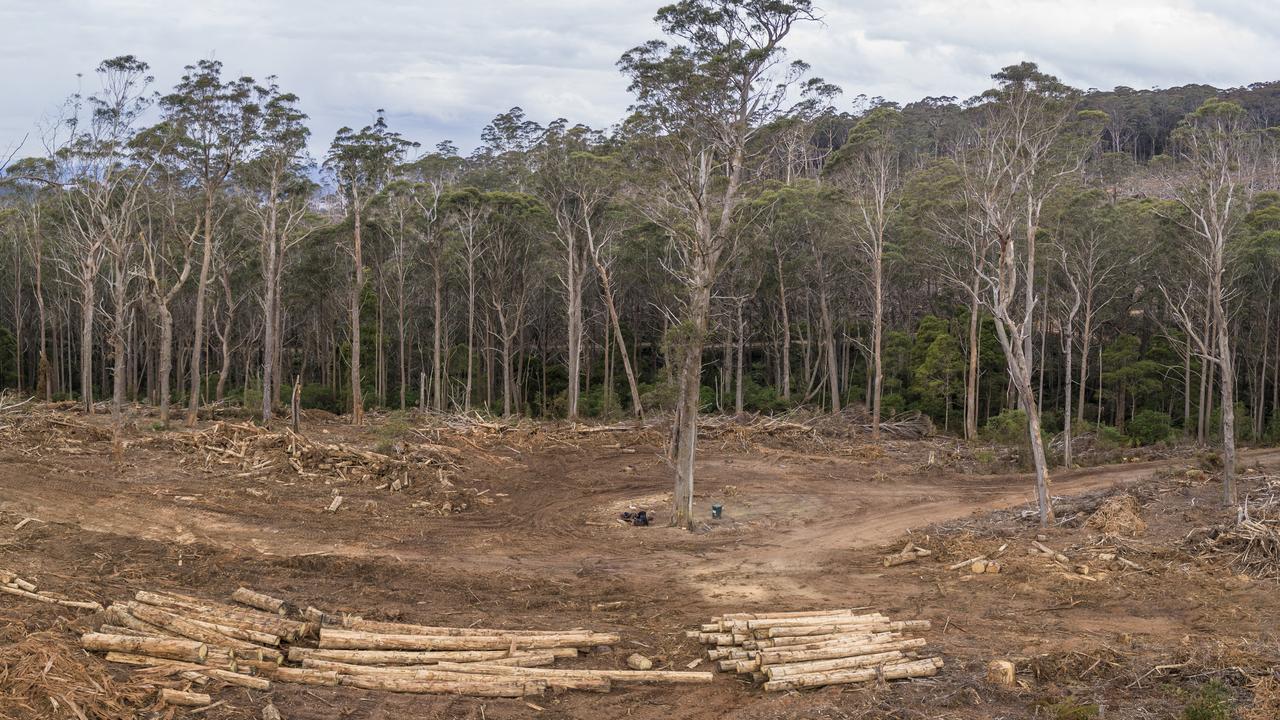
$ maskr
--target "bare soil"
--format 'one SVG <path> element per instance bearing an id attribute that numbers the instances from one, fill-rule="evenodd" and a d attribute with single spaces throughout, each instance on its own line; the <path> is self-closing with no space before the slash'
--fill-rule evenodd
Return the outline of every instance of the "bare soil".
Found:
<path id="1" fill-rule="evenodd" d="M 118 460 L 108 439 L 24 436 L 0 448 L 0 565 L 38 582 L 41 588 L 106 603 L 142 589 L 171 589 L 224 600 L 239 584 L 328 610 L 409 622 L 529 628 L 587 627 L 620 632 L 624 642 L 575 662 L 592 667 L 622 667 L 631 651 L 650 655 L 658 668 L 684 669 L 702 650 L 683 633 L 720 612 L 870 606 L 896 617 L 933 620 L 927 639 L 948 664 L 933 680 L 767 695 L 740 678 L 722 674 L 713 685 L 618 687 L 606 695 L 567 692 L 525 701 L 420 696 L 279 684 L 268 694 L 224 688 L 204 718 L 257 718 L 269 700 L 287 718 L 927 718 L 1077 717 L 1059 713 L 1094 706 L 1107 718 L 1178 717 L 1190 691 L 1209 679 L 1222 680 L 1245 708 L 1251 701 L 1249 682 L 1270 672 L 1280 656 L 1275 637 L 1280 605 L 1275 583 L 1241 576 L 1223 560 L 1202 557 L 1184 539 L 1189 531 L 1235 520 L 1218 506 L 1219 484 L 1186 471 L 1198 462 L 1190 450 L 1158 460 L 1055 473 L 1052 492 L 1067 499 L 1064 524 L 1043 532 L 1023 514 L 1032 498 L 1030 476 L 956 473 L 936 463 L 956 441 L 888 441 L 884 447 L 801 448 L 766 442 L 709 443 L 698 459 L 696 515 L 707 520 L 695 533 L 664 527 L 671 477 L 654 433 L 574 435 L 563 427 L 525 425 L 513 431 L 464 435 L 436 427 L 413 435 L 461 450 L 458 467 L 439 482 L 472 492 L 465 508 L 446 511 L 419 501 L 429 489 L 418 484 L 398 493 L 336 474 L 320 479 L 247 472 L 155 438 L 183 432 L 135 429 Z M 0 594 L 0 647 L 45 630 L 72 645 L 93 616 Z M 1097 498 L 1122 488 L 1136 495 L 1148 529 L 1138 538 L 1107 538 L 1084 522 Z M 1082 581 L 1026 550 L 1041 531 L 1046 544 L 1085 564 L 1099 550 L 1113 549 L 1141 566 Z M 334 420 L 308 423 L 307 436 L 372 449 L 389 442 L 386 420 L 356 430 Z M 1003 546 L 1003 573 L 975 575 L 946 566 Z M 885 569 L 879 558 L 909 538 L 934 554 L 918 563 Z M 1017 688 L 996 688 L 983 681 L 988 660 L 1013 658 L 1019 671 Z M 1254 480 L 1280 464 L 1280 450 L 1257 449 L 1241 454 Z M 0 718 L 75 717 L 66 709 L 10 703 Z M 624 526 L 617 515 L 633 506 L 657 511 L 658 526 Z M 336 491 L 345 498 L 337 513 L 325 511 Z M 110 665 L 105 671 L 124 682 L 129 669 Z M 724 519 L 711 521 L 712 502 L 724 504 Z M 622 606 L 593 613 L 592 604 L 614 601 Z M 79 652 L 86 666 L 102 660 Z"/>

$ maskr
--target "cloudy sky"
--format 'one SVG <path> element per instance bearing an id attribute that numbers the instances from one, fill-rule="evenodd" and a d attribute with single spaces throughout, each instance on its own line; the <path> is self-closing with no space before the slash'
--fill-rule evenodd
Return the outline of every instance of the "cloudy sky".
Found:
<path id="1" fill-rule="evenodd" d="M 298 94 L 311 120 L 316 150 L 322 149 L 338 126 L 367 124 L 376 108 L 385 108 L 394 127 L 427 146 L 451 138 L 466 151 L 478 143 L 479 129 L 494 115 L 518 104 L 540 123 L 559 117 L 604 127 L 620 118 L 628 103 L 626 84 L 613 65 L 623 51 L 658 34 L 651 18 L 659 0 L 0 0 L 0 25 L 7 30 L 0 54 L 0 151 L 30 134 L 26 152 L 39 152 L 37 126 L 102 58 L 131 53 L 151 63 L 160 90 L 172 86 L 184 65 L 209 56 L 222 61 L 230 74 L 277 75 L 281 86 Z M 1280 6 L 1272 0 L 818 0 L 826 20 L 799 29 L 787 45 L 819 75 L 843 87 L 846 102 L 861 93 L 907 102 L 928 95 L 972 96 L 986 87 L 990 73 L 1005 65 L 1029 58 L 1077 87 L 1166 87 L 1194 82 L 1230 86 L 1280 78 Z"/>

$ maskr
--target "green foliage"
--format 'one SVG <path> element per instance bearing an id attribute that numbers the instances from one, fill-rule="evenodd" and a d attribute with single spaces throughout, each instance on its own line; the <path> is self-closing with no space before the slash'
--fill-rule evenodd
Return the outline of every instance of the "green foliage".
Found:
<path id="1" fill-rule="evenodd" d="M 1007 409 L 999 414 L 988 418 L 983 428 L 983 435 L 992 441 L 1012 445 L 1020 445 L 1028 443 L 1028 422 L 1026 412 L 1020 409 Z"/>
<path id="2" fill-rule="evenodd" d="M 1169 415 L 1163 412 L 1154 410 L 1140 410 L 1129 421 L 1126 429 L 1128 435 L 1136 445 L 1148 445 L 1167 440 L 1173 432 L 1172 421 Z"/>
<path id="3" fill-rule="evenodd" d="M 1202 685 L 1188 698 L 1180 716 L 1182 720 L 1232 720 L 1235 703 L 1229 689 L 1216 679 Z"/>
<path id="4" fill-rule="evenodd" d="M 1049 701 L 1042 701 L 1038 703 L 1039 709 L 1043 711 L 1045 717 L 1055 720 L 1089 720 L 1100 717 L 1100 707 L 1095 704 L 1085 704 L 1071 698 L 1064 698 L 1059 700 Z"/>
<path id="5" fill-rule="evenodd" d="M 12 332 L 5 328 L 0 328 L 0 388 L 16 386 L 18 381 L 17 370 L 15 359 L 16 345 Z"/>
<path id="6" fill-rule="evenodd" d="M 678 399 L 678 389 L 674 381 L 669 382 L 664 378 L 660 377 L 651 383 L 639 383 L 638 387 L 644 408 L 648 411 L 670 412 L 674 410 Z"/>
<path id="7" fill-rule="evenodd" d="M 336 414 L 344 413 L 346 404 L 344 400 L 337 395 L 331 387 L 325 384 L 304 383 L 300 395 L 300 404 L 303 409 L 320 409 Z M 292 385 L 286 384 L 281 387 L 282 396 L 287 402 L 292 396 Z"/>

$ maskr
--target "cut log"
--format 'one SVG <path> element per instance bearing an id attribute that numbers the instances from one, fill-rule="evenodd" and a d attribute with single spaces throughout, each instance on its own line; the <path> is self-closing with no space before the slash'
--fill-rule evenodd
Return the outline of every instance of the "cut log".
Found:
<path id="1" fill-rule="evenodd" d="M 77 601 L 53 597 L 7 585 L 0 585 L 0 591 L 13 595 L 49 604 L 54 604 L 66 607 L 96 611 L 102 611 L 102 605 L 93 601 Z"/>
<path id="2" fill-rule="evenodd" d="M 466 682 L 434 681 L 389 677 L 339 675 L 340 684 L 365 689 L 407 693 L 450 694 L 483 697 L 523 697 L 543 694 L 547 686 L 546 682 L 538 679 L 482 680 Z"/>
<path id="3" fill-rule="evenodd" d="M 850 657 L 794 663 L 766 667 L 762 670 L 770 680 L 774 680 L 799 675 L 849 669 L 870 667 L 899 661 L 904 657 L 901 652 L 897 650 Z"/>
<path id="4" fill-rule="evenodd" d="M 745 625 L 745 629 L 753 631 L 775 627 L 784 627 L 807 626 L 830 624 L 842 624 L 846 625 L 864 623 L 887 622 L 888 618 L 879 613 L 860 615 L 840 615 L 810 616 L 790 618 L 778 618 L 756 619 L 741 621 L 734 621 L 735 626 L 741 624 Z"/>
<path id="5" fill-rule="evenodd" d="M 193 663 L 177 661 L 169 659 L 119 652 L 109 652 L 106 657 L 106 661 L 143 667 L 164 667 L 187 672 L 194 672 L 229 684 L 267 692 L 270 688 L 270 682 L 263 678 Z"/>
<path id="6" fill-rule="evenodd" d="M 638 653 L 632 653 L 626 660 L 628 667 L 637 671 L 647 671 L 652 669 L 653 665 L 652 661 L 648 658 Z"/>
<path id="7" fill-rule="evenodd" d="M 757 659 L 738 662 L 739 672 L 748 672 L 771 666 L 792 663 L 841 658 L 877 653 L 908 650 L 925 646 L 928 642 L 923 638 L 909 638 L 882 643 L 853 645 L 834 645 L 822 648 L 806 650 L 776 650 L 762 651 Z"/>
<path id="8" fill-rule="evenodd" d="M 161 638 L 104 634 L 100 633 L 86 633 L 81 638 L 81 644 L 85 649 L 106 652 L 112 651 L 175 659 L 199 663 L 208 655 L 208 646 L 201 642 L 191 640 L 172 638 Z"/>
<path id="9" fill-rule="evenodd" d="M 958 570 L 962 568 L 971 566 L 978 561 L 987 559 L 987 555 L 980 555 L 964 561 L 958 562 L 948 566 L 947 569 L 951 571 Z"/>
<path id="10" fill-rule="evenodd" d="M 896 632 L 922 630 L 929 630 L 931 625 L 929 620 L 908 620 L 906 621 L 893 621 L 870 624 L 779 627 L 771 628 L 762 631 L 767 638 L 843 634 L 860 632 L 867 633 Z"/>
<path id="11" fill-rule="evenodd" d="M 98 628 L 98 632 L 106 634 L 123 635 L 149 637 L 158 637 L 162 636 L 161 634 L 141 631 L 129 627 L 111 624 L 103 624 Z"/>
<path id="12" fill-rule="evenodd" d="M 647 671 L 580 669 L 530 668 L 503 666 L 486 663 L 469 663 L 465 664 L 443 663 L 439 666 L 450 671 L 483 674 L 499 674 L 538 678 L 566 678 L 570 677 L 591 678 L 605 678 L 618 683 L 682 683 L 699 684 L 714 682 L 714 674 L 710 672 L 695 672 L 652 670 Z"/>
<path id="13" fill-rule="evenodd" d="M 792 649 L 807 649 L 826 646 L 834 644 L 844 644 L 862 642 L 871 643 L 882 642 L 903 637 L 901 632 L 880 632 L 876 633 L 854 632 L 837 634 L 766 638 L 755 641 L 757 649 L 783 648 Z"/>
<path id="14" fill-rule="evenodd" d="M 131 602 L 128 606 L 130 612 L 134 617 L 165 629 L 176 634 L 212 645 L 250 653 L 250 657 L 261 659 L 280 660 L 282 656 L 279 650 L 262 646 L 251 642 L 231 637 L 208 626 L 156 607 L 138 602 Z"/>
<path id="15" fill-rule="evenodd" d="M 290 683 L 325 686 L 337 686 L 340 678 L 336 672 L 301 668 L 278 667 L 270 672 L 270 676 L 274 681 Z"/>
<path id="16" fill-rule="evenodd" d="M 885 556 L 882 560 L 884 567 L 890 567 L 913 562 L 923 557 L 929 556 L 932 552 L 925 549 L 915 548 L 914 550 L 907 552 Z"/>
<path id="17" fill-rule="evenodd" d="M 306 623 L 285 619 L 256 610 L 240 607 L 225 606 L 167 593 L 158 593 L 139 591 L 135 595 L 136 602 L 165 609 L 172 613 L 212 623 L 253 630 L 275 635 L 289 641 L 296 640 L 305 631 Z"/>
<path id="18" fill-rule="evenodd" d="M 480 673 L 447 669 L 439 665 L 386 667 L 354 665 L 320 660 L 309 659 L 303 661 L 304 667 L 337 672 L 341 675 L 356 675 L 380 677 L 390 677 L 437 681 L 472 682 L 480 676 L 488 679 L 507 678 L 516 673 L 494 672 L 490 670 Z M 609 692 L 611 685 L 608 678 L 568 676 L 549 676 L 545 678 L 548 688 Z M 448 667 L 470 667 L 465 664 L 446 663 Z M 505 670 L 512 669 L 505 666 L 495 666 Z"/>
<path id="19" fill-rule="evenodd" d="M 195 707 L 208 705 L 212 702 L 211 698 L 208 694 L 188 692 L 167 688 L 162 688 L 159 692 L 159 698 L 163 704 L 174 706 L 180 706 Z"/>
<path id="20" fill-rule="evenodd" d="M 518 636 L 545 637 L 589 634 L 593 631 L 581 629 L 546 631 L 548 630 L 506 629 L 475 627 L 430 626 L 413 624 L 370 620 L 354 617 L 342 623 L 345 629 L 366 631 L 372 633 L 440 636 Z"/>
<path id="21" fill-rule="evenodd" d="M 258 609 L 276 614 L 282 617 L 288 613 L 287 604 L 284 600 L 260 593 L 244 587 L 240 587 L 230 596 L 233 600 Z"/>
<path id="22" fill-rule="evenodd" d="M 299 662 L 308 658 L 363 665 L 426 665 L 444 661 L 456 662 L 496 661 L 501 660 L 526 661 L 536 664 L 548 658 L 577 656 L 576 649 L 555 649 L 540 651 L 510 653 L 506 650 L 462 651 L 427 651 L 423 652 L 403 651 L 321 649 L 290 647 L 289 660 Z M 571 656 L 565 651 L 573 651 Z"/>
<path id="23" fill-rule="evenodd" d="M 506 635 L 484 636 L 442 636 L 370 633 L 362 631 L 321 628 L 319 646 L 324 649 L 416 650 L 420 651 L 443 650 L 455 650 L 544 649 L 562 647 L 585 647 L 616 644 L 621 640 L 617 634 L 589 632 L 534 636 Z"/>
<path id="24" fill-rule="evenodd" d="M 772 680 L 765 683 L 763 688 L 767 691 L 793 690 L 801 688 L 874 681 L 878 679 L 888 680 L 934 676 L 943 665 L 941 658 L 931 658 L 922 660 L 886 665 L 881 667 L 844 670 L 795 676 L 780 680 Z"/>
<path id="25" fill-rule="evenodd" d="M 982 558 L 972 563 L 970 567 L 971 574 L 981 574 L 985 573 L 988 566 L 988 562 Z"/>

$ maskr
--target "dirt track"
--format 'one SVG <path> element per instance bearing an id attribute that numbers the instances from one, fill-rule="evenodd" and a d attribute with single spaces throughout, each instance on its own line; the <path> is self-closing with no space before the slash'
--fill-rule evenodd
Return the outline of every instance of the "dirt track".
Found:
<path id="1" fill-rule="evenodd" d="M 708 449 L 698 464 L 697 516 L 708 517 L 710 502 L 724 502 L 727 518 L 693 534 L 664 527 L 634 528 L 617 523 L 617 514 L 633 503 L 665 512 L 670 479 L 658 448 L 647 445 L 570 447 L 502 442 L 467 457 L 455 481 L 481 487 L 491 502 L 443 518 L 412 508 L 412 496 L 344 484 L 345 506 L 336 514 L 324 512 L 335 487 L 286 479 L 204 471 L 172 450 L 134 449 L 117 465 L 102 448 L 81 454 L 0 452 L 0 513 L 41 520 L 20 533 L 0 529 L 0 562 L 102 599 L 117 599 L 147 587 L 179 587 L 221 597 L 241 583 L 331 609 L 384 618 L 539 627 L 590 626 L 621 631 L 626 639 L 617 659 L 634 649 L 653 655 L 666 667 L 681 668 L 697 655 L 681 631 L 722 610 L 872 605 L 891 613 L 933 619 L 954 680 L 972 676 L 993 653 L 1011 653 L 1028 631 L 1025 619 L 1048 632 L 1057 618 L 1024 614 L 1060 602 L 1063 589 L 1029 584 L 1016 570 L 998 581 L 1016 584 L 1015 600 L 996 608 L 973 592 L 1004 594 L 985 577 L 964 587 L 931 567 L 883 570 L 876 549 L 915 529 L 1029 503 L 1031 479 L 1024 475 L 962 475 L 921 466 L 909 442 L 880 457 L 829 456 L 764 448 L 750 454 Z M 605 696 L 555 698 L 552 717 L 843 717 L 823 709 L 873 701 L 878 695 L 810 693 L 788 698 L 767 697 L 727 677 L 709 689 L 631 688 Z M 1115 586 L 1091 609 L 1082 606 L 1057 633 L 1063 637 L 1122 632 L 1176 639 L 1200 628 L 1200 600 L 1163 594 L 1155 588 Z M 289 718 L 332 717 L 340 709 L 351 717 L 525 717 L 532 712 L 521 704 L 394 696 L 346 690 L 323 691 L 324 708 L 287 689 L 276 701 Z M 1084 469 L 1054 476 L 1054 494 L 1072 495 L 1144 480 L 1188 467 L 1184 459 Z M 1231 631 L 1246 634 L 1280 618 L 1271 610 L 1240 615 Z M 1242 463 L 1275 464 L 1280 450 L 1243 452 Z M 254 703 L 238 703 L 217 717 L 256 717 Z M 364 436 L 338 424 L 323 429 L 352 443 Z M 887 693 L 936 693 L 937 686 L 892 686 Z M 623 601 L 619 611 L 593 614 L 589 607 L 599 601 Z M 961 706 L 952 717 L 992 717 L 953 698 Z M 0 618 L 14 601 L 0 598 Z"/>

